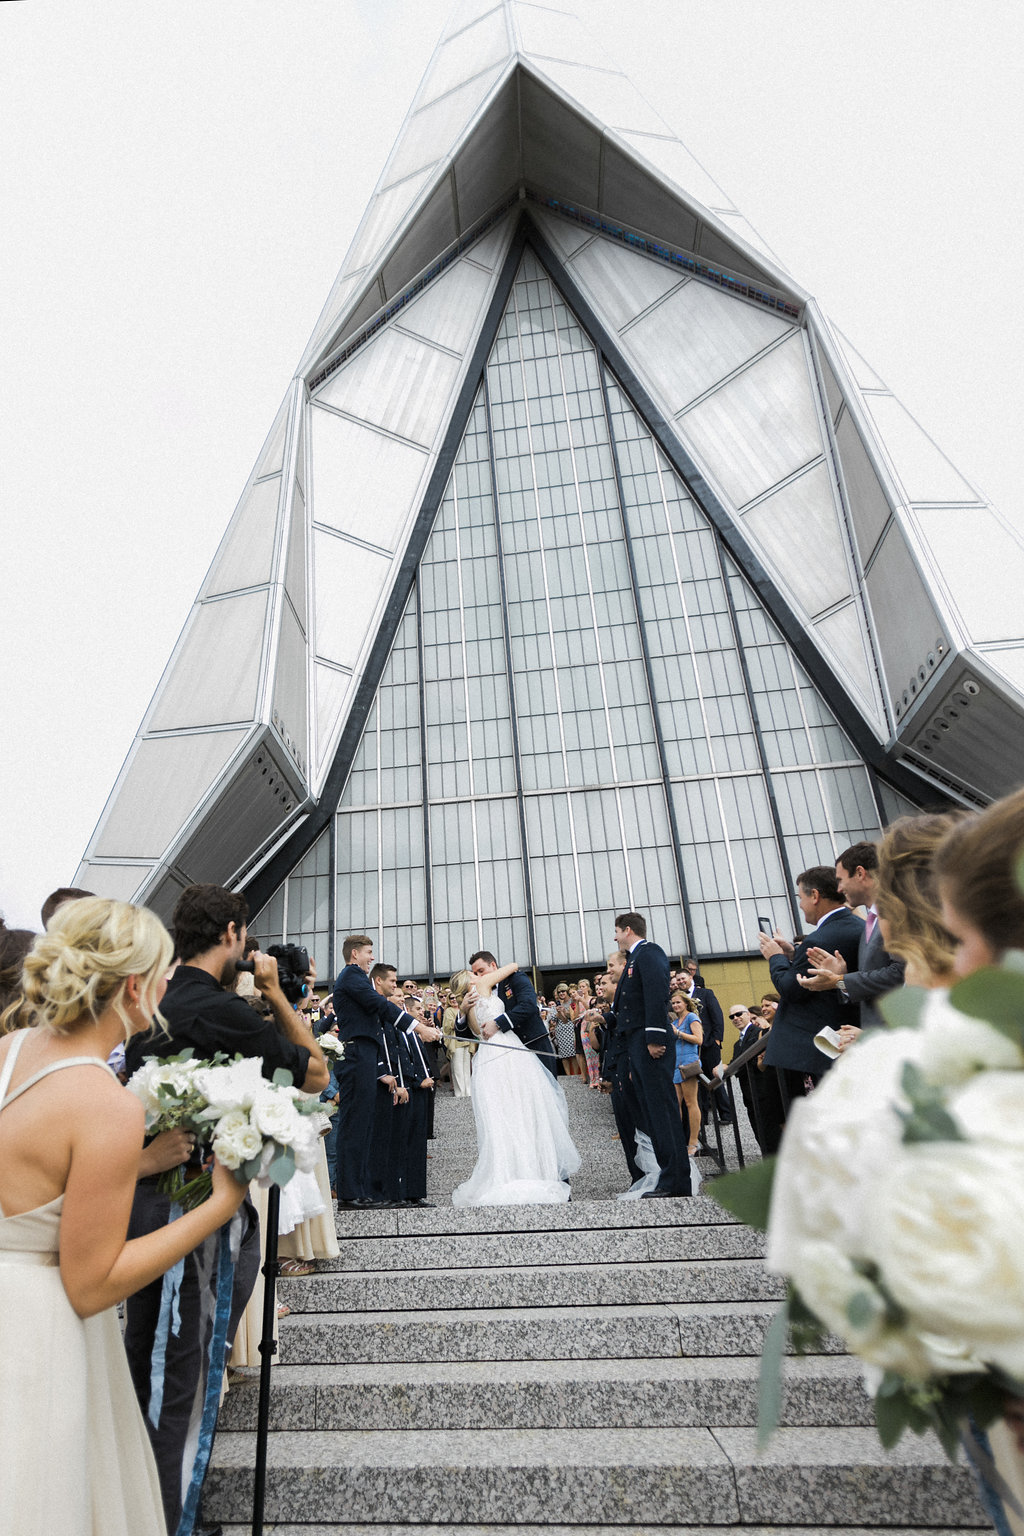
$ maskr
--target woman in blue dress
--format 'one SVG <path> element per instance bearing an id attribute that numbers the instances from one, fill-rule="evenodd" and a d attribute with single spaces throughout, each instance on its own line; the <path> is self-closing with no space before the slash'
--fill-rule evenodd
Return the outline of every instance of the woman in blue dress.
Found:
<path id="1" fill-rule="evenodd" d="M 698 1100 L 699 1060 L 699 1049 L 703 1041 L 703 1032 L 699 1017 L 686 993 L 676 990 L 670 1000 L 670 1019 L 675 1037 L 676 1061 L 674 1079 L 681 1114 L 685 1124 L 688 1116 L 688 1153 L 692 1157 L 696 1150 L 701 1124 L 701 1118 Z"/>

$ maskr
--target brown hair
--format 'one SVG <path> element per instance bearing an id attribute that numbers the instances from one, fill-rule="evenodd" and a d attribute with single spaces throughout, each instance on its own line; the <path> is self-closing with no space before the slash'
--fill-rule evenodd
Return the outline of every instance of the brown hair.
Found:
<path id="1" fill-rule="evenodd" d="M 820 898 L 837 903 L 841 901 L 835 869 L 824 866 L 816 866 L 802 872 L 798 877 L 798 883 L 808 897 L 816 890 Z"/>
<path id="2" fill-rule="evenodd" d="M 1024 948 L 1024 893 L 1019 882 L 1018 864 L 1024 849 L 1024 788 L 988 807 L 984 812 L 960 821 L 943 840 L 934 857 L 934 874 L 951 906 L 1000 953 L 1011 948 Z"/>
<path id="3" fill-rule="evenodd" d="M 0 1035 L 28 1024 L 30 1020 L 24 1010 L 22 992 L 22 964 L 36 937 L 33 931 L 25 929 L 9 929 L 5 926 L 0 929 L 0 1011 L 4 1015 L 0 1022 Z"/>
<path id="4" fill-rule="evenodd" d="M 641 914 L 634 912 L 628 912 L 615 916 L 614 926 L 621 931 L 626 930 L 632 931 L 639 938 L 646 938 L 647 932 L 646 920 Z"/>
<path id="5" fill-rule="evenodd" d="M 878 868 L 878 853 L 877 846 L 871 842 L 859 842 L 849 847 L 838 855 L 835 862 L 841 865 L 848 875 L 855 875 L 857 867 L 861 867 L 867 872 L 872 872 Z"/>
<path id="6" fill-rule="evenodd" d="M 355 950 L 371 945 L 374 941 L 369 936 L 362 934 L 355 934 L 347 937 L 343 940 L 342 951 L 343 957 L 346 964 L 351 963 Z"/>
<path id="7" fill-rule="evenodd" d="M 941 921 L 934 862 L 936 850 L 965 814 L 961 812 L 900 818 L 887 829 L 879 847 L 877 911 L 888 925 L 887 949 L 932 978 L 945 977 L 952 971 L 955 943 Z"/>

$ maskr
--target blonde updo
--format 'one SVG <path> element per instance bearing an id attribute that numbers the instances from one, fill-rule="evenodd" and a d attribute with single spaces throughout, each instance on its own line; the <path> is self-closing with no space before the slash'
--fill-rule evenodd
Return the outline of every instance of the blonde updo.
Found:
<path id="1" fill-rule="evenodd" d="M 460 1002 L 476 979 L 470 970 L 460 970 L 451 976 L 449 984 L 450 990 L 457 1000 Z"/>
<path id="2" fill-rule="evenodd" d="M 44 934 L 38 936 L 23 965 L 23 995 L 30 1022 L 63 1033 L 73 1025 L 97 1019 L 106 1008 L 112 1007 L 125 1027 L 126 1036 L 149 1026 L 151 1016 L 157 1016 L 157 985 L 171 963 L 173 947 L 165 926 L 151 910 L 104 898 L 92 897 L 67 902 L 54 913 Z M 129 976 L 138 976 L 145 1026 L 130 1020 L 124 1005 L 124 983 Z"/>

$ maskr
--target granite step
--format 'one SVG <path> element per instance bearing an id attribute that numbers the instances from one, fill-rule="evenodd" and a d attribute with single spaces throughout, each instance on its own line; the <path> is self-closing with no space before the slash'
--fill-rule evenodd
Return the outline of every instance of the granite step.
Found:
<path id="1" fill-rule="evenodd" d="M 712 1225 L 542 1231 L 495 1232 L 343 1238 L 339 1257 L 317 1263 L 317 1274 L 352 1271 L 462 1269 L 513 1265 L 554 1266 L 697 1259 L 763 1258 L 764 1236 L 738 1224 L 719 1223 Z"/>
<path id="2" fill-rule="evenodd" d="M 437 1430 L 430 1435 L 332 1432 L 272 1434 L 268 1446 L 266 1520 L 310 1525 L 345 1517 L 344 1524 L 514 1525 L 678 1525 L 692 1521 L 695 1511 L 711 1527 L 761 1523 L 768 1508 L 778 1524 L 832 1528 L 852 1523 L 878 1531 L 908 1526 L 985 1528 L 969 1471 L 949 1465 L 936 1441 L 911 1439 L 887 1453 L 870 1429 L 781 1429 L 759 1457 L 752 1428 L 595 1430 Z M 251 1506 L 253 1435 L 224 1433 L 217 1436 L 204 1495 L 204 1511 L 209 1520 L 243 1521 Z"/>
<path id="3" fill-rule="evenodd" d="M 628 1536 L 865 1536 L 864 1526 L 779 1525 L 642 1525 L 632 1524 L 627 1527 Z M 387 1527 L 391 1536 L 603 1536 L 607 1526 L 581 1525 L 474 1525 L 400 1524 L 392 1523 Z M 365 1524 L 289 1524 L 264 1524 L 265 1536 L 381 1536 L 381 1526 Z M 251 1536 L 251 1522 L 244 1525 L 227 1524 L 223 1525 L 223 1536 Z M 921 1527 L 886 1527 L 886 1536 L 921 1536 Z M 965 1527 L 927 1527 L 928 1536 L 959 1536 Z"/>
<path id="4" fill-rule="evenodd" d="M 280 1366 L 272 1374 L 270 1429 L 298 1431 L 421 1430 L 474 1428 L 630 1428 L 746 1426 L 756 1425 L 759 1360 L 740 1357 L 711 1359 L 678 1357 L 669 1359 L 435 1363 L 411 1365 Z M 845 1356 L 812 1356 L 788 1361 L 780 1423 L 790 1426 L 870 1425 L 873 1419 L 857 1361 Z M 247 1431 L 256 1427 L 258 1377 L 233 1383 L 218 1421 L 222 1430 Z"/>
<path id="5" fill-rule="evenodd" d="M 419 1310 L 445 1296 L 471 1297 L 476 1311 L 531 1307 L 539 1300 L 556 1297 L 570 1308 L 583 1299 L 600 1306 L 623 1306 L 649 1303 L 654 1296 L 662 1302 L 686 1302 L 697 1296 L 735 1302 L 781 1300 L 785 1292 L 784 1282 L 766 1271 L 759 1260 L 717 1259 L 712 1260 L 548 1266 L 528 1266 L 431 1270 L 425 1273 L 412 1269 L 316 1275 L 280 1282 L 280 1296 L 296 1314 L 378 1311 L 386 1306 L 392 1314 Z"/>
<path id="6" fill-rule="evenodd" d="M 516 1310 L 477 1311 L 459 1307 L 408 1312 L 312 1313 L 289 1316 L 279 1325 L 281 1364 L 320 1364 L 446 1361 L 549 1360 L 739 1356 L 759 1354 L 766 1331 L 778 1307 L 774 1301 L 745 1301 L 738 1305 L 724 1303 L 522 1307 Z M 838 1343 L 829 1352 L 842 1352 Z"/>
<path id="7" fill-rule="evenodd" d="M 678 1199 L 621 1201 L 614 1199 L 576 1201 L 555 1205 L 455 1207 L 439 1204 L 432 1208 L 337 1210 L 336 1222 L 339 1239 L 469 1233 L 601 1230 L 621 1228 L 692 1226 L 734 1224 L 734 1219 L 712 1199 L 702 1195 Z"/>

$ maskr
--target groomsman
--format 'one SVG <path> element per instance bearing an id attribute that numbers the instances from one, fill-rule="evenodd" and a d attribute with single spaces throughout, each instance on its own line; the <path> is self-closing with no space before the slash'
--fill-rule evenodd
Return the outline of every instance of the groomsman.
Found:
<path id="1" fill-rule="evenodd" d="M 687 1143 L 673 1081 L 675 1065 L 674 1037 L 669 1021 L 670 966 L 664 950 L 646 940 L 646 921 L 639 913 L 621 913 L 615 920 L 615 943 L 627 956 L 625 969 L 616 992 L 615 1007 L 617 1027 L 625 1037 L 631 1081 L 661 1172 L 657 1186 L 641 1197 L 646 1199 L 690 1196 L 691 1184 Z"/>
<path id="2" fill-rule="evenodd" d="M 636 1132 L 641 1129 L 642 1113 L 630 1078 L 627 1039 L 625 1032 L 619 1029 L 614 1004 L 619 982 L 625 968 L 625 957 L 619 949 L 608 955 L 608 968 L 606 974 L 598 978 L 596 985 L 599 995 L 611 1004 L 607 1019 L 607 1034 L 601 1069 L 602 1083 L 610 1093 L 612 1110 L 632 1184 L 643 1178 L 644 1174 L 636 1159 Z"/>
<path id="3" fill-rule="evenodd" d="M 381 1021 L 377 1071 L 376 1098 L 370 1160 L 370 1200 L 376 1206 L 393 1206 L 403 1204 L 406 1162 L 410 1122 L 409 1112 L 408 1057 L 404 1049 L 404 1028 L 411 1015 L 405 1010 L 401 1016 L 401 1028 L 395 1019 L 388 1018 Z M 380 963 L 373 967 L 369 977 L 376 992 L 388 1000 L 397 993 L 397 973 L 394 967 Z"/>
<path id="4" fill-rule="evenodd" d="M 405 1031 L 401 1041 L 408 1058 L 405 1080 L 410 1089 L 409 1116 L 409 1131 L 406 1166 L 402 1197 L 407 1205 L 425 1208 L 431 1204 L 426 1200 L 427 1186 L 427 1146 L 435 1085 L 431 1045 L 441 1037 L 441 1031 L 428 1021 L 422 1003 L 415 1002 L 408 1005 L 412 1018 Z"/>
<path id="5" fill-rule="evenodd" d="M 334 999 L 339 1039 L 345 1043 L 345 1056 L 335 1069 L 339 1087 L 337 1177 L 339 1208 L 370 1204 L 370 1159 L 383 1021 L 400 1022 L 408 1016 L 375 989 L 368 975 L 374 964 L 373 943 L 369 936 L 356 934 L 345 938 L 342 948 L 346 964 L 335 982 Z"/>

